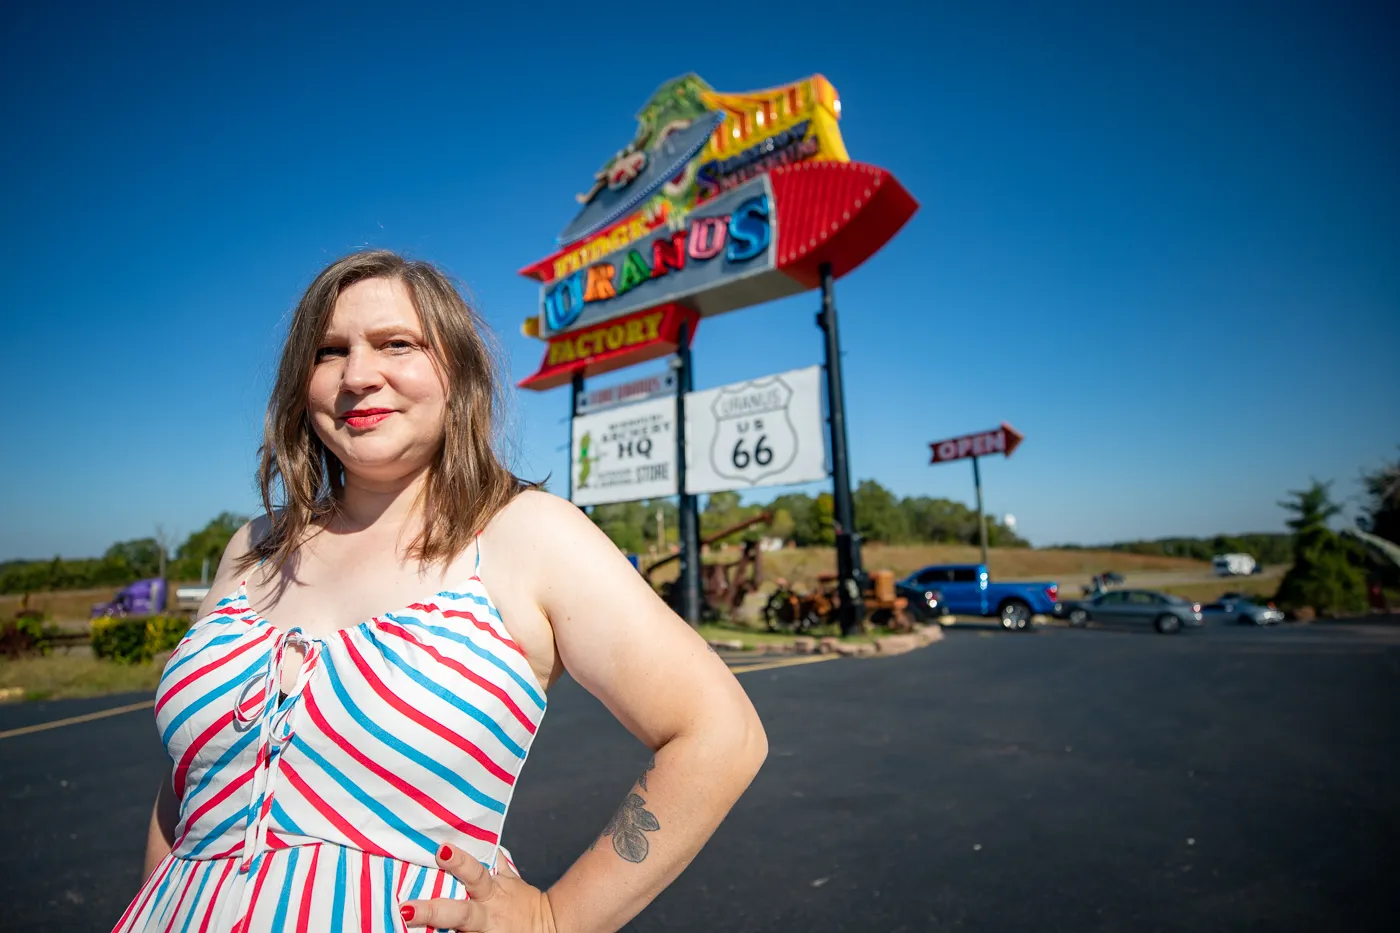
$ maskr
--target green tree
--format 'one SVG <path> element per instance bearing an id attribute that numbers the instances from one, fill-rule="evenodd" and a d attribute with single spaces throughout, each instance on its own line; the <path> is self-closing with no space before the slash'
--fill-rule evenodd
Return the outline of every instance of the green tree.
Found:
<path id="1" fill-rule="evenodd" d="M 810 544 L 827 545 L 835 544 L 835 530 L 834 497 L 829 493 L 822 492 L 816 497 L 811 518 L 810 539 Z"/>
<path id="2" fill-rule="evenodd" d="M 1275 600 L 1292 608 L 1310 606 L 1319 611 L 1347 612 L 1364 610 L 1367 602 L 1362 557 L 1353 545 L 1333 532 L 1328 526 L 1328 521 L 1342 510 L 1330 498 L 1330 484 L 1314 480 L 1306 490 L 1290 490 L 1291 498 L 1278 504 L 1294 516 L 1285 523 L 1294 533 L 1294 563 L 1282 580 Z"/>
<path id="3" fill-rule="evenodd" d="M 860 482 L 852 497 L 856 529 L 865 541 L 892 543 L 907 540 L 908 532 L 904 511 L 899 500 L 887 489 L 873 479 L 867 479 Z"/>
<path id="4" fill-rule="evenodd" d="M 768 505 L 775 513 L 785 513 L 791 521 L 791 532 L 783 537 L 799 546 L 807 546 L 814 543 L 818 532 L 815 514 L 815 503 L 812 497 L 802 493 L 790 493 L 779 496 Z"/>
<path id="5" fill-rule="evenodd" d="M 160 572 L 161 560 L 161 547 L 154 538 L 143 538 L 112 544 L 104 554 L 102 560 L 105 570 L 130 580 L 142 579 L 156 576 Z"/>
<path id="6" fill-rule="evenodd" d="M 248 521 L 247 517 L 224 511 L 199 530 L 192 533 L 179 547 L 176 552 L 177 559 L 167 572 L 173 578 L 193 579 L 200 576 L 204 560 L 209 560 L 211 572 L 217 565 L 230 540 L 240 527 Z"/>
<path id="7" fill-rule="evenodd" d="M 1400 544 L 1400 460 L 1385 465 L 1373 472 L 1362 474 L 1362 482 L 1367 494 L 1366 515 L 1366 528 L 1375 535 Z"/>

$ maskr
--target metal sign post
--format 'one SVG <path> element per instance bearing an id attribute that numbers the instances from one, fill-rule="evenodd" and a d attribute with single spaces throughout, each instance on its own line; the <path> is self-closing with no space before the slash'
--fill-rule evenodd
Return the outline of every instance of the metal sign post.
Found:
<path id="1" fill-rule="evenodd" d="M 986 524 L 983 506 L 982 488 L 980 478 L 979 459 L 976 455 L 971 457 L 976 495 L 981 556 L 981 561 L 984 566 L 988 563 L 988 550 Z"/>
<path id="2" fill-rule="evenodd" d="M 840 593 L 839 620 L 844 635 L 855 631 L 863 619 L 864 612 L 859 579 L 861 568 L 859 543 L 854 533 L 853 506 L 849 476 L 839 338 L 831 264 L 825 263 L 820 267 L 822 300 L 822 309 L 817 316 L 817 323 L 824 333 L 834 496 L 835 539 Z"/>
<path id="3" fill-rule="evenodd" d="M 569 446 L 570 454 L 568 472 L 568 482 L 566 498 L 573 500 L 573 422 L 578 413 L 580 399 L 583 395 L 584 385 L 583 370 L 575 370 L 572 375 L 571 384 L 571 400 L 569 414 Z"/>
<path id="4" fill-rule="evenodd" d="M 979 462 L 981 456 L 1000 453 L 1008 458 L 1023 439 L 1022 435 L 1004 421 L 997 429 L 931 443 L 931 463 L 938 463 L 961 459 L 970 458 L 972 462 L 977 504 L 982 564 L 988 563 L 988 549 Z"/>
<path id="5" fill-rule="evenodd" d="M 678 528 L 681 557 L 680 577 L 676 584 L 680 587 L 679 614 L 692 627 L 699 625 L 701 608 L 700 575 L 701 552 L 697 497 L 686 492 L 686 432 L 685 397 L 694 388 L 688 325 L 682 323 L 677 351 L 678 375 L 676 382 L 677 487 L 679 494 L 679 523 Z"/>

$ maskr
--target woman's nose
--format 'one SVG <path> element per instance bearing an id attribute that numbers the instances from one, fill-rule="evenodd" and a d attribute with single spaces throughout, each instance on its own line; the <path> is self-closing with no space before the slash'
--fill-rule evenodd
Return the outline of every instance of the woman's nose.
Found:
<path id="1" fill-rule="evenodd" d="M 347 356 L 345 368 L 342 376 L 343 386 L 352 391 L 359 392 L 376 387 L 383 381 L 375 356 L 372 351 L 360 348 L 351 348 Z"/>

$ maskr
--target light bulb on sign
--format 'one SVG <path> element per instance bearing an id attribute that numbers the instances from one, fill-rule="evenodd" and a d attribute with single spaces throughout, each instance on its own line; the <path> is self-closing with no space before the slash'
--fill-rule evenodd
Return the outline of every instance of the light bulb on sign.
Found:
<path id="1" fill-rule="evenodd" d="M 834 112 L 838 115 L 841 113 L 842 107 L 839 97 L 833 101 L 833 108 Z"/>
<path id="2" fill-rule="evenodd" d="M 764 113 L 760 111 L 756 113 L 756 119 L 757 125 L 761 126 L 764 125 L 765 120 Z"/>

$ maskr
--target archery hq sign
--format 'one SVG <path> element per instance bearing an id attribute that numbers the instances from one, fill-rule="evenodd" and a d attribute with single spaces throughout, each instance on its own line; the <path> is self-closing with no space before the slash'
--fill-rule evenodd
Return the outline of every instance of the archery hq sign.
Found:
<path id="1" fill-rule="evenodd" d="M 580 506 L 585 506 L 673 496 L 677 494 L 677 446 L 675 434 L 676 399 L 663 397 L 572 418 L 571 456 L 572 484 L 571 501 Z"/>
<path id="2" fill-rule="evenodd" d="M 910 217 L 918 205 L 888 171 L 849 160 L 837 124 L 842 110 L 834 88 L 820 75 L 782 87 L 744 94 L 721 94 L 692 73 L 664 84 L 640 110 L 636 137 L 594 174 L 590 188 L 576 198 L 582 207 L 558 238 L 559 250 L 520 271 L 539 283 L 539 311 L 525 322 L 524 333 L 549 343 L 539 370 L 519 383 L 523 388 L 546 389 L 565 384 L 577 373 L 592 376 L 673 352 L 693 336 L 698 320 L 817 287 L 824 266 L 839 278 L 875 253 Z"/>

